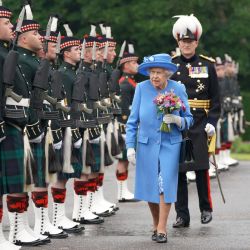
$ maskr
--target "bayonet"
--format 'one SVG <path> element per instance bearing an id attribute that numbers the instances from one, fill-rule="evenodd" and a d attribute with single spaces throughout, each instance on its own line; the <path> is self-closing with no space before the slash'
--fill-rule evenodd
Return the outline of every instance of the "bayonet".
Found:
<path id="1" fill-rule="evenodd" d="M 61 33 L 59 32 L 57 37 L 56 50 L 56 57 L 55 64 L 57 70 L 59 67 L 59 58 L 60 52 L 61 38 Z"/>
<path id="2" fill-rule="evenodd" d="M 82 45 L 80 57 L 80 62 L 78 70 L 79 71 L 81 72 L 82 70 L 84 60 L 85 50 L 86 45 L 86 41 L 84 38 Z"/>
<path id="3" fill-rule="evenodd" d="M 92 51 L 92 59 L 93 69 L 95 69 L 96 65 L 95 66 L 96 60 L 96 41 L 94 41 Z"/>
<path id="4" fill-rule="evenodd" d="M 25 8 L 23 7 L 19 15 L 15 31 L 15 37 L 13 41 L 13 49 L 14 49 L 17 42 L 19 36 L 21 32 L 21 29 L 25 14 Z"/>
<path id="5" fill-rule="evenodd" d="M 50 38 L 51 28 L 52 22 L 52 18 L 50 17 L 47 25 L 46 32 L 44 39 L 45 39 L 44 48 L 44 52 L 47 53 L 48 51 L 48 42 Z"/>
<path id="6" fill-rule="evenodd" d="M 108 41 L 106 41 L 104 50 L 104 54 L 103 57 L 105 61 L 107 60 L 108 50 Z"/>
<path id="7" fill-rule="evenodd" d="M 125 49 L 126 45 L 126 41 L 124 41 L 121 47 L 117 62 L 116 67 L 117 69 L 119 67 L 120 61 L 123 56 Z"/>

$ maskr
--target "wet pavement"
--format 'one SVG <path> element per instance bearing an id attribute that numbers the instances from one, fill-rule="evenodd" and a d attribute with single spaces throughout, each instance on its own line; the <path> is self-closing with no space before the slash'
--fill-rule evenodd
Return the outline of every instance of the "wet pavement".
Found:
<path id="1" fill-rule="evenodd" d="M 128 203 L 119 203 L 120 210 L 113 216 L 106 218 L 104 223 L 100 225 L 86 225 L 84 232 L 79 235 L 71 235 L 67 238 L 62 240 L 53 240 L 50 244 L 33 248 L 27 247 L 21 249 L 55 249 L 59 250 L 98 249 L 108 250 L 115 249 L 186 249 L 191 250 L 202 249 L 250 249 L 250 196 L 248 192 L 250 189 L 250 162 L 240 162 L 240 165 L 236 167 L 231 167 L 229 171 L 220 174 L 223 189 L 227 204 L 223 204 L 216 179 L 211 180 L 211 189 L 214 209 L 213 216 L 213 221 L 207 225 L 200 224 L 200 214 L 198 204 L 198 197 L 195 183 L 190 183 L 189 188 L 189 203 L 191 219 L 191 223 L 189 228 L 181 229 L 173 229 L 172 224 L 175 219 L 174 205 L 171 209 L 168 225 L 168 244 L 159 244 L 151 241 L 151 218 L 146 202 Z M 106 172 L 104 183 L 104 194 L 107 199 L 112 202 L 116 202 L 116 195 L 117 189 L 115 177 L 115 167 L 109 167 Z M 67 216 L 71 217 L 73 203 L 72 186 L 72 182 L 69 182 L 66 203 L 68 209 Z M 129 181 L 129 187 L 133 191 L 133 185 L 134 170 L 131 166 Z M 6 207 L 4 213 L 4 219 L 3 224 L 6 235 L 9 229 L 7 220 Z M 29 211 L 30 225 L 34 226 L 34 217 L 31 205 Z M 50 217 L 52 210 L 50 208 Z"/>

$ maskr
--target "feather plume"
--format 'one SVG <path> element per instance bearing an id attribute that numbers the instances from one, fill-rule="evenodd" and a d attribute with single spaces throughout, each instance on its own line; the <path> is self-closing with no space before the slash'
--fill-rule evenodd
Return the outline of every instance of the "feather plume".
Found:
<path id="1" fill-rule="evenodd" d="M 73 33 L 69 26 L 69 24 L 65 23 L 63 26 L 65 30 L 68 37 L 73 37 Z"/>

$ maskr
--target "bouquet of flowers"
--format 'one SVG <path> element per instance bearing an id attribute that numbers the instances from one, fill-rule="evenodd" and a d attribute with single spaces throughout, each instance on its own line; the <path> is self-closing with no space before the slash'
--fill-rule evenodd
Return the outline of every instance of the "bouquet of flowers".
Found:
<path id="1" fill-rule="evenodd" d="M 156 97 L 153 101 L 156 105 L 157 109 L 157 113 L 165 115 L 166 114 L 170 114 L 174 111 L 177 110 L 181 110 L 185 111 L 186 109 L 185 105 L 179 97 L 180 96 L 175 95 L 174 91 L 172 90 L 169 92 L 165 92 L 164 94 L 160 94 L 156 96 Z M 170 132 L 171 130 L 170 124 L 166 124 L 165 122 L 162 122 L 160 129 L 162 131 L 166 132 Z"/>

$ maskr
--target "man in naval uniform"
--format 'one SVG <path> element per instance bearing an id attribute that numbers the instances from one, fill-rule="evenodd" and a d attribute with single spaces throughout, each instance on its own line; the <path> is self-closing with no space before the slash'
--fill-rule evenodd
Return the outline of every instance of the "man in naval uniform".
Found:
<path id="1" fill-rule="evenodd" d="M 194 147 L 194 154 L 195 160 L 194 164 L 180 166 L 178 185 L 177 201 L 175 205 L 177 216 L 177 220 L 172 226 L 176 228 L 187 227 L 190 223 L 190 218 L 188 206 L 188 193 L 186 171 L 195 171 L 196 177 L 196 182 L 199 200 L 199 206 L 201 214 L 201 224 L 209 223 L 212 219 L 212 202 L 210 190 L 210 183 L 208 171 L 209 167 L 208 143 L 208 138 L 212 137 L 215 133 L 215 129 L 220 113 L 219 91 L 217 78 L 214 65 L 214 60 L 205 56 L 196 54 L 196 51 L 202 31 L 201 25 L 197 18 L 192 15 L 190 16 L 180 16 L 173 27 L 173 33 L 182 54 L 173 58 L 173 62 L 178 66 L 178 70 L 172 77 L 173 80 L 180 81 L 185 85 L 189 99 L 189 103 L 194 119 L 194 124 L 190 129 L 188 135 L 192 139 Z"/>

